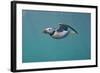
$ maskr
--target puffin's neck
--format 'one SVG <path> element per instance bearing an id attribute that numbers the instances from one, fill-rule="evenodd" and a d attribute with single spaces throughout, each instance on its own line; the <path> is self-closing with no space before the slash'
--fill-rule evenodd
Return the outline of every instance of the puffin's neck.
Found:
<path id="1" fill-rule="evenodd" d="M 55 32 L 54 30 L 51 34 L 50 32 L 50 36 L 52 36 Z"/>

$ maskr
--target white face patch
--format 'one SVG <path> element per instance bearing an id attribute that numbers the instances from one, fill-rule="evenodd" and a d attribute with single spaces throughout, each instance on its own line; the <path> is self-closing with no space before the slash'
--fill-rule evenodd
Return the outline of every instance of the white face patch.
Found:
<path id="1" fill-rule="evenodd" d="M 46 28 L 47 32 L 48 31 L 54 30 L 51 28 Z"/>
<path id="2" fill-rule="evenodd" d="M 52 28 L 46 28 L 45 31 L 50 34 L 51 33 L 55 30 Z"/>

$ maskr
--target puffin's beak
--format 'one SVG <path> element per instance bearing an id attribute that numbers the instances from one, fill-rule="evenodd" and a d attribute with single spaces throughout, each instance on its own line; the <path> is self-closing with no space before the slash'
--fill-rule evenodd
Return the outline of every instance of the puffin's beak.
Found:
<path id="1" fill-rule="evenodd" d="M 47 31 L 45 30 L 43 30 L 43 33 L 47 33 Z"/>

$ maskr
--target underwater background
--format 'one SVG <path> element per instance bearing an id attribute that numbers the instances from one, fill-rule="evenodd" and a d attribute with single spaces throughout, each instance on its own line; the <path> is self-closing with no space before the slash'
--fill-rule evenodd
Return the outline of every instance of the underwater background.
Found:
<path id="1" fill-rule="evenodd" d="M 22 61 L 23 63 L 38 62 L 58 61 L 67 61 L 80 60 L 84 60 L 91 59 L 91 35 L 91 28 L 90 30 L 91 24 L 91 14 L 89 13 L 70 12 L 63 12 L 51 11 L 47 11 L 29 10 L 23 10 L 22 13 Z M 48 35 L 43 33 L 43 30 L 48 27 L 58 28 L 59 27 L 59 23 L 63 23 L 71 26 L 76 30 L 77 30 L 79 34 L 71 34 L 66 37 L 62 39 L 54 39 Z"/>

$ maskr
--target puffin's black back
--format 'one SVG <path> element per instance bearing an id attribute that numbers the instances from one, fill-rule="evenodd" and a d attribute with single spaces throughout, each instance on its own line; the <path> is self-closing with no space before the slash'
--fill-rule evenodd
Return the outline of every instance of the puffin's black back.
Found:
<path id="1" fill-rule="evenodd" d="M 61 32 L 65 30 L 66 32 L 68 30 L 68 26 L 64 24 L 58 24 L 60 25 L 59 29 L 56 30 L 59 32 Z"/>

